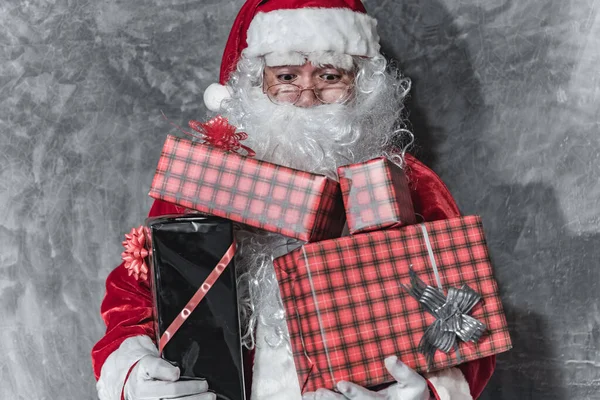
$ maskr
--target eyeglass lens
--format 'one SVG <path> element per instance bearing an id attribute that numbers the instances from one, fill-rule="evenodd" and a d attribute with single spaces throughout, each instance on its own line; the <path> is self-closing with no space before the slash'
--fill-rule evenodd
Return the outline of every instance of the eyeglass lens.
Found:
<path id="1" fill-rule="evenodd" d="M 333 85 L 322 88 L 303 89 L 298 86 L 291 84 L 277 84 L 268 88 L 267 93 L 273 102 L 287 104 L 295 104 L 300 98 L 304 90 L 312 90 L 319 101 L 328 104 L 341 102 L 347 99 L 349 86 L 347 84 Z"/>

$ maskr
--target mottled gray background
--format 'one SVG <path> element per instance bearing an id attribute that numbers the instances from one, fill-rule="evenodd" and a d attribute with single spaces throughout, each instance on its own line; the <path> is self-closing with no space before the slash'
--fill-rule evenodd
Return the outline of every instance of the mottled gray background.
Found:
<path id="1" fill-rule="evenodd" d="M 160 118 L 161 109 L 176 123 L 206 116 L 201 99 L 204 88 L 216 79 L 222 49 L 241 0 L 2 0 L 0 7 L 0 365 L 0 399 L 91 399 L 96 396 L 88 352 L 105 329 L 98 315 L 105 277 L 119 262 L 121 235 L 143 220 L 151 201 L 146 195 L 168 125 Z M 500 356 L 497 371 L 483 398 L 488 399 L 600 399 L 600 269 L 599 168 L 600 0 L 551 0 L 517 1 L 433 0 L 377 1 L 366 1 L 369 11 L 378 18 L 387 54 L 395 57 L 414 82 L 411 121 L 421 149 L 416 153 L 429 163 L 449 185 L 463 211 L 483 216 L 515 346 L 514 351 Z"/>

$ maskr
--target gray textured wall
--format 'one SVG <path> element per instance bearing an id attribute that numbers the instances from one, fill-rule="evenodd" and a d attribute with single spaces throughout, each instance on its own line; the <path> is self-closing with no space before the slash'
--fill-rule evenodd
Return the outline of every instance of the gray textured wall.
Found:
<path id="1" fill-rule="evenodd" d="M 204 88 L 216 79 L 220 55 L 232 20 L 242 1 L 196 0 L 3 0 L 0 4 L 0 265 L 0 399 L 92 399 L 95 392 L 88 351 L 104 331 L 98 312 L 105 277 L 119 261 L 121 235 L 142 221 L 151 202 L 146 195 L 163 140 L 170 127 L 160 118 L 160 109 L 177 123 L 206 116 L 200 97 Z M 600 0 L 475 1 L 466 0 L 370 1 L 365 4 L 378 19 L 386 50 L 414 80 L 411 121 L 421 147 L 418 153 L 445 179 L 463 211 L 483 215 L 516 349 L 499 357 L 498 369 L 484 399 L 600 399 L 600 304 L 599 295 L 600 221 L 598 217 L 600 143 L 599 131 Z"/>

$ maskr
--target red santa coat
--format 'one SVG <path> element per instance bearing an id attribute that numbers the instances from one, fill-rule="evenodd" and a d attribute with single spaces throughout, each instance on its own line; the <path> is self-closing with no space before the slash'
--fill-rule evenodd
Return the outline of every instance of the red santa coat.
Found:
<path id="1" fill-rule="evenodd" d="M 105 382 L 113 378 L 104 376 L 113 373 L 116 387 L 111 388 L 112 393 L 120 392 L 127 373 L 133 364 L 143 356 L 154 351 L 152 343 L 142 343 L 141 348 L 149 351 L 139 349 L 137 343 L 126 359 L 121 359 L 118 368 L 106 368 L 109 372 L 104 372 L 103 366 L 110 355 L 122 346 L 126 346 L 132 340 L 143 335 L 155 340 L 152 297 L 148 282 L 136 280 L 133 276 L 129 276 L 126 269 L 121 265 L 110 273 L 106 282 L 106 294 L 101 306 L 101 315 L 107 327 L 106 333 L 91 350 L 92 363 L 96 379 L 100 379 L 101 373 Z M 430 221 L 451 218 L 460 215 L 458 208 L 446 186 L 436 174 L 412 156 L 406 155 L 407 173 L 411 186 L 411 194 L 415 210 L 426 221 Z M 463 364 L 459 368 L 468 385 L 472 398 L 478 398 L 495 370 L 495 356 L 485 358 Z M 448 399 L 453 392 L 453 388 L 443 389 L 445 383 L 452 387 L 454 378 L 440 377 L 437 383 L 431 383 L 435 378 L 430 379 L 430 387 L 438 400 Z M 158 200 L 153 205 L 149 213 L 150 217 L 172 214 L 184 213 L 184 208 Z M 98 383 L 99 396 L 104 399 L 112 399 L 115 395 L 102 393 L 110 393 L 105 383 Z"/>

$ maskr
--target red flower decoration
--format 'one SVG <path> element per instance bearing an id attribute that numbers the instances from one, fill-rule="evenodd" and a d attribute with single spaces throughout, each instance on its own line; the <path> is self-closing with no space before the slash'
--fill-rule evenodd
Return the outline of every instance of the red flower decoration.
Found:
<path id="1" fill-rule="evenodd" d="M 221 116 L 217 116 L 206 123 L 202 123 L 196 120 L 189 121 L 189 126 L 195 131 L 201 134 L 204 142 L 222 150 L 229 151 L 233 151 L 237 152 L 241 149 L 245 150 L 248 157 L 253 157 L 256 153 L 246 146 L 243 145 L 239 142 L 245 140 L 249 137 L 245 132 L 236 132 L 237 128 L 229 123 L 227 119 Z"/>
<path id="2" fill-rule="evenodd" d="M 145 247 L 146 239 L 146 228 L 143 226 L 131 229 L 130 233 L 125 235 L 125 239 L 122 243 L 125 249 L 125 250 L 121 255 L 125 267 L 128 271 L 129 276 L 134 275 L 136 280 L 147 280 L 148 268 L 145 262 L 145 259 L 149 254 Z"/>

